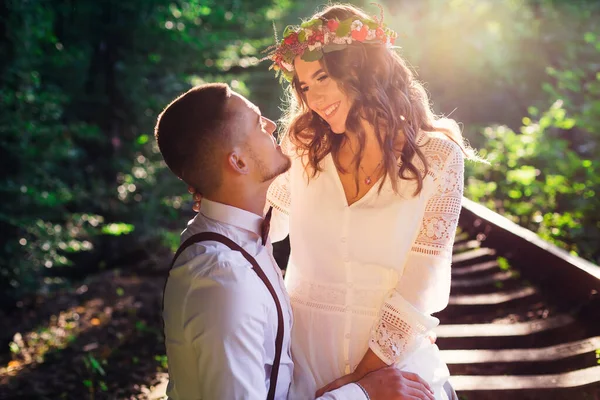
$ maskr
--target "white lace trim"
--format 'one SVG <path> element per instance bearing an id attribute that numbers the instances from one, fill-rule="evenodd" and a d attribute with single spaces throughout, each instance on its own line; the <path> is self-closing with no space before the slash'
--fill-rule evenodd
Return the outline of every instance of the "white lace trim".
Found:
<path id="1" fill-rule="evenodd" d="M 381 310 L 380 317 L 372 329 L 370 341 L 370 348 L 385 362 L 389 365 L 400 361 L 407 356 L 419 345 L 420 341 L 430 329 L 436 326 L 440 322 L 436 318 L 421 314 L 413 307 L 396 293 L 391 296 L 390 301 L 386 301 Z M 396 305 L 391 304 L 391 301 L 395 301 Z"/>

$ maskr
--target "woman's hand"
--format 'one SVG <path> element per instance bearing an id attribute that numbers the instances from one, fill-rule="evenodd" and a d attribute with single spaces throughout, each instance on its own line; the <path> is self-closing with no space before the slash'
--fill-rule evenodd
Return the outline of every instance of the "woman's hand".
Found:
<path id="1" fill-rule="evenodd" d="M 380 359 L 371 349 L 368 349 L 363 358 L 352 373 L 339 378 L 317 391 L 317 397 L 329 391 L 331 391 L 349 383 L 356 382 L 363 378 L 366 375 L 371 372 L 387 367 L 387 364 Z"/>
<path id="2" fill-rule="evenodd" d="M 315 396 L 316 398 L 320 397 L 327 392 L 335 390 L 347 384 L 359 381 L 363 377 L 359 377 L 356 373 L 351 373 L 335 380 L 317 391 Z"/>
<path id="3" fill-rule="evenodd" d="M 358 376 L 358 380 L 362 378 L 369 373 L 389 366 L 382 360 L 369 348 L 358 365 L 356 367 L 354 374 Z"/>
<path id="4" fill-rule="evenodd" d="M 202 195 L 196 191 L 196 189 L 191 186 L 188 186 L 188 192 L 193 195 L 192 196 L 194 201 L 192 208 L 195 212 L 199 212 L 202 198 Z"/>

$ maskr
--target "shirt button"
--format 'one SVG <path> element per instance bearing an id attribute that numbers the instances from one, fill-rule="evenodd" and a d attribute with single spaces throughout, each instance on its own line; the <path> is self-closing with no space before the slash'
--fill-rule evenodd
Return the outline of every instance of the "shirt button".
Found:
<path id="1" fill-rule="evenodd" d="M 353 286 L 353 283 L 349 283 L 348 286 L 348 288 L 353 288 L 354 284 Z"/>
<path id="2" fill-rule="evenodd" d="M 341 239 L 340 239 L 342 243 L 346 243 L 347 240 L 346 237 L 341 237 Z"/>
<path id="3" fill-rule="evenodd" d="M 345 336 L 346 339 L 350 339 L 350 334 L 348 333 L 346 333 Z"/>

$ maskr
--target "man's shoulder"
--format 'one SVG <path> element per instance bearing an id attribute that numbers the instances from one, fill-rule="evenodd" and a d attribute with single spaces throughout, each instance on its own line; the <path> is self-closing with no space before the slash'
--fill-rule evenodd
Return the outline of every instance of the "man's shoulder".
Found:
<path id="1" fill-rule="evenodd" d="M 184 315 L 201 315 L 206 322 L 221 320 L 226 320 L 228 324 L 234 324 L 238 321 L 243 321 L 249 317 L 256 318 L 265 316 L 265 311 L 270 303 L 269 293 L 263 289 L 263 285 L 256 275 L 251 266 L 240 254 L 227 248 L 217 250 L 208 248 L 208 251 L 192 258 L 184 264 L 177 267 L 170 273 L 165 290 L 165 307 L 181 309 Z"/>
<path id="2" fill-rule="evenodd" d="M 246 269 L 251 267 L 250 263 L 243 257 L 239 251 L 233 250 L 222 243 L 212 240 L 204 240 L 189 245 L 180 255 L 173 265 L 177 268 L 185 265 L 190 273 L 196 276 L 205 276 L 215 272 L 224 267 L 239 266 Z M 199 214 L 189 222 L 187 228 L 181 233 L 181 242 L 182 244 L 196 235 L 204 233 L 212 233 L 219 234 L 228 238 L 235 242 L 236 238 L 230 237 L 230 232 L 219 225 Z"/>

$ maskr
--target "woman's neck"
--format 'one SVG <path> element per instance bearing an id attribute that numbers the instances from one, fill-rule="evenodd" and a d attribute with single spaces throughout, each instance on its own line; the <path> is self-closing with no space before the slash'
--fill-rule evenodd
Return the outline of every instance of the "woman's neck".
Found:
<path id="1" fill-rule="evenodd" d="M 379 147 L 378 141 L 376 135 L 375 128 L 367 120 L 363 119 L 361 122 L 361 128 L 363 129 L 365 141 L 364 142 L 364 150 L 370 149 L 373 147 Z M 350 131 L 345 134 L 346 138 L 345 145 L 351 148 L 347 150 L 352 150 L 357 153 L 360 146 L 359 140 L 359 135 L 355 132 Z"/>
<path id="2" fill-rule="evenodd" d="M 371 123 L 364 119 L 363 118 L 361 125 L 364 132 L 365 138 L 363 149 L 363 157 L 380 157 L 384 149 L 381 149 L 375 128 Z M 346 140 L 341 149 L 343 152 L 354 153 L 358 153 L 360 147 L 358 135 L 354 132 L 348 132 L 345 134 Z M 397 136 L 394 148 L 394 152 L 398 158 L 399 157 L 404 145 L 404 137 L 402 133 Z"/>

